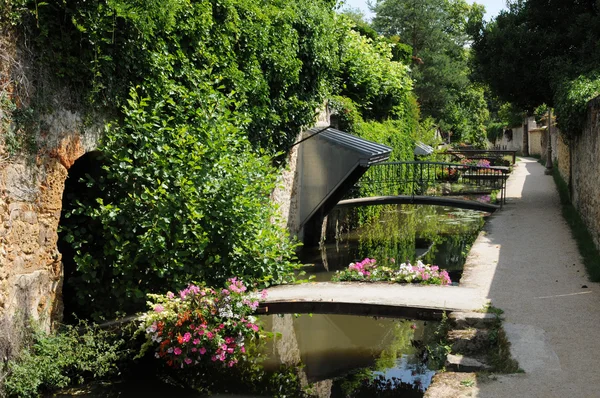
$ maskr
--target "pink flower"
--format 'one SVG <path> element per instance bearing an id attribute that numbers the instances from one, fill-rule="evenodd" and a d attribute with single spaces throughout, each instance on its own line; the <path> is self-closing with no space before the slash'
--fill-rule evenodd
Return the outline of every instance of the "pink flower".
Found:
<path id="1" fill-rule="evenodd" d="M 195 347 L 194 347 L 190 350 L 193 352 L 197 352 L 197 348 Z"/>
<path id="2" fill-rule="evenodd" d="M 196 339 L 193 340 L 193 344 L 196 345 L 198 345 L 200 342 L 200 340 L 196 338 Z"/>
<path id="3" fill-rule="evenodd" d="M 154 311 L 158 313 L 160 313 L 164 311 L 164 307 L 160 304 L 158 304 L 154 307 Z"/>
<path id="4" fill-rule="evenodd" d="M 219 325 L 219 329 L 221 329 L 221 330 L 226 326 L 222 323 Z"/>
<path id="5" fill-rule="evenodd" d="M 235 340 L 233 337 L 225 337 L 225 342 L 226 344 L 230 344 L 236 341 Z"/>
<path id="6" fill-rule="evenodd" d="M 184 362 L 189 365 L 190 363 L 191 365 L 192 361 L 190 358 L 186 358 L 185 357 Z"/>
<path id="7" fill-rule="evenodd" d="M 207 350 L 203 347 L 202 347 L 197 351 L 202 355 L 204 355 L 205 354 Z"/>
<path id="8" fill-rule="evenodd" d="M 177 356 L 181 354 L 182 352 L 182 351 L 179 347 L 175 347 L 173 351 L 173 353 Z"/>
<path id="9" fill-rule="evenodd" d="M 212 332 L 207 332 L 206 335 L 209 340 L 212 340 L 214 336 Z"/>
<path id="10" fill-rule="evenodd" d="M 411 324 L 410 328 L 413 330 L 417 329 L 417 328 L 416 324 L 412 323 L 414 324 Z"/>
<path id="11" fill-rule="evenodd" d="M 168 293 L 167 291 L 167 295 L 166 295 L 168 299 L 173 299 L 174 297 L 174 293 L 173 293 L 169 291 Z"/>
<path id="12" fill-rule="evenodd" d="M 261 291 L 261 299 L 266 299 L 267 295 L 268 295 L 268 291 L 265 289 Z"/>
<path id="13" fill-rule="evenodd" d="M 191 338 L 191 334 L 188 332 L 186 332 L 183 337 L 183 341 L 188 343 Z"/>
<path id="14" fill-rule="evenodd" d="M 217 357 L 213 355 L 211 358 L 212 361 L 216 361 L 217 359 Z"/>
<path id="15" fill-rule="evenodd" d="M 246 351 L 245 347 L 243 345 L 240 349 L 241 353 L 245 353 Z"/>

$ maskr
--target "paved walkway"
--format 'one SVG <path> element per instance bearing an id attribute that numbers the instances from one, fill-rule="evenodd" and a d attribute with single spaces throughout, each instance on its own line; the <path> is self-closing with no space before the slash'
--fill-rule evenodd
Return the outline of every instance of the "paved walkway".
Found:
<path id="1" fill-rule="evenodd" d="M 480 290 L 494 305 L 505 311 L 505 329 L 512 344 L 511 351 L 525 373 L 518 375 L 500 377 L 495 381 L 479 385 L 475 395 L 484 398 L 507 397 L 556 397 L 581 398 L 600 397 L 600 285 L 588 281 L 575 244 L 561 214 L 559 198 L 552 177 L 544 175 L 544 167 L 532 159 L 522 159 L 509 179 L 507 190 L 508 204 L 491 218 L 485 227 L 487 234 L 479 238 L 470 255 L 469 262 L 492 265 L 484 271 L 488 276 L 469 274 L 465 276 L 465 283 Z"/>

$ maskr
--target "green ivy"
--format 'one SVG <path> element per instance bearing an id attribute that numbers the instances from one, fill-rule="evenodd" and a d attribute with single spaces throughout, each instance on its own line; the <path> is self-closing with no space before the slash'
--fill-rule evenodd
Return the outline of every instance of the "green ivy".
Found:
<path id="1" fill-rule="evenodd" d="M 565 82 L 559 86 L 555 96 L 555 107 L 557 118 L 557 124 L 563 135 L 569 139 L 581 134 L 584 128 L 586 120 L 588 102 L 592 99 L 600 95 L 600 72 L 596 72 L 586 75 L 582 75 L 573 80 Z"/>

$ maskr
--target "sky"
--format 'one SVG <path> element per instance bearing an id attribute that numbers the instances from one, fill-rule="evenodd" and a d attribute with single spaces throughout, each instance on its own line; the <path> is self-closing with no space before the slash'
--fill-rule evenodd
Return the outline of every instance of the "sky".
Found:
<path id="1" fill-rule="evenodd" d="M 485 19 L 489 20 L 497 15 L 501 9 L 505 9 L 507 7 L 505 6 L 506 0 L 476 0 L 475 2 L 479 3 L 484 5 L 486 10 Z M 370 11 L 367 5 L 367 0 L 345 0 L 346 7 L 357 8 L 361 10 L 366 15 L 369 20 L 373 15 Z M 468 2 L 473 3 L 473 0 L 467 0 Z M 373 4 L 376 0 L 372 0 Z"/>

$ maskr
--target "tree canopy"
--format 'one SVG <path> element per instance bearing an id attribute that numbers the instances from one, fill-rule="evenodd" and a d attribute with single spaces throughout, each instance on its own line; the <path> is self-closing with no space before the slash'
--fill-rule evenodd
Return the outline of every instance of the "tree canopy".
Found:
<path id="1" fill-rule="evenodd" d="M 504 11 L 493 21 L 482 28 L 476 36 L 473 45 L 476 74 L 480 80 L 485 81 L 500 98 L 530 112 L 543 103 L 558 107 L 561 100 L 566 95 L 556 95 L 568 87 L 574 87 L 569 83 L 580 76 L 594 74 L 600 59 L 600 30 L 599 3 L 595 0 L 521 0 L 509 2 L 508 10 Z M 565 114 L 562 118 L 563 122 L 569 117 Z"/>
<path id="2" fill-rule="evenodd" d="M 411 46 L 413 63 L 411 70 L 411 75 L 415 82 L 415 91 L 423 115 L 435 118 L 444 131 L 451 132 L 457 140 L 481 142 L 483 138 L 483 125 L 479 126 L 480 115 L 485 125 L 486 113 L 476 110 L 477 118 L 471 118 L 474 104 L 484 104 L 471 101 L 478 89 L 472 86 L 470 78 L 470 59 L 468 46 L 471 41 L 471 34 L 479 29 L 482 24 L 484 10 L 483 6 L 476 4 L 470 5 L 464 0 L 377 0 L 372 8 L 376 15 L 373 20 L 373 27 L 382 34 L 389 37 L 396 36 L 403 42 Z M 474 129 L 466 129 L 473 124 L 479 125 Z"/>

